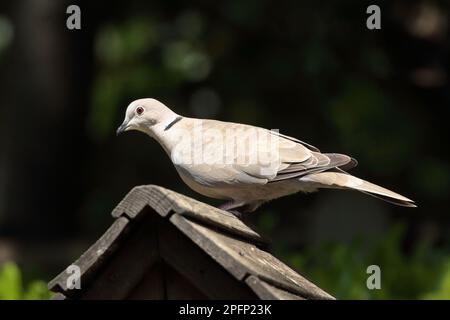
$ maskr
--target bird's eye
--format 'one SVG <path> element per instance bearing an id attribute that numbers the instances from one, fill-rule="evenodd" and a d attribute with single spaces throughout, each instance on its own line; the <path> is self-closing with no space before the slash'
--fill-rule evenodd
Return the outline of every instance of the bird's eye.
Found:
<path id="1" fill-rule="evenodd" d="M 140 106 L 136 108 L 136 114 L 138 115 L 142 115 L 144 112 L 144 108 Z"/>

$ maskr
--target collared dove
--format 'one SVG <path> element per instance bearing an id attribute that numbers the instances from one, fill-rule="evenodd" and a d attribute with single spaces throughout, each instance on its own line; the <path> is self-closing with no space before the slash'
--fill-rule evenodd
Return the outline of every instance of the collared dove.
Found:
<path id="1" fill-rule="evenodd" d="M 206 196 L 227 201 L 221 208 L 225 210 L 238 210 L 242 212 L 252 212 L 265 202 L 284 196 L 299 192 L 312 192 L 322 188 L 347 189 L 359 191 L 400 206 L 415 207 L 414 201 L 394 192 L 351 175 L 345 171 L 358 165 L 356 160 L 344 154 L 330 153 L 321 153 L 319 149 L 295 138 L 283 135 L 278 132 L 249 125 L 211 120 L 182 117 L 157 100 L 148 98 L 133 101 L 127 108 L 124 123 L 117 129 L 117 134 L 131 129 L 143 132 L 157 140 L 169 156 L 183 181 L 195 191 Z"/>

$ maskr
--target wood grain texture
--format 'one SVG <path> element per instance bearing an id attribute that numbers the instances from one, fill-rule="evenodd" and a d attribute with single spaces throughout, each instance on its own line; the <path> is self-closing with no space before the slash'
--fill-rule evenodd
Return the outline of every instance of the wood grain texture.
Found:
<path id="1" fill-rule="evenodd" d="M 113 217 L 119 217 L 124 215 L 131 219 L 137 218 L 146 206 L 149 206 L 164 218 L 172 213 L 176 213 L 190 217 L 195 220 L 197 220 L 209 225 L 232 233 L 243 238 L 260 243 L 265 243 L 265 241 L 261 236 L 246 225 L 232 214 L 175 192 L 155 185 L 148 185 L 133 188 L 112 212 Z"/>
<path id="2" fill-rule="evenodd" d="M 80 267 L 82 290 L 71 290 L 67 288 L 67 280 L 70 275 L 64 271 L 49 283 L 49 289 L 57 294 L 53 299 L 187 299 L 191 298 L 232 299 L 335 299 L 294 271 L 262 248 L 262 238 L 235 216 L 223 211 L 177 193 L 157 186 L 142 186 L 132 189 L 113 211 L 114 222 L 101 238 L 92 245 L 74 264 Z"/>
<path id="3" fill-rule="evenodd" d="M 265 300 L 306 300 L 302 297 L 300 295 L 294 294 L 290 292 L 276 287 L 258 278 L 257 276 L 251 275 L 244 280 L 260 299 Z"/>
<path id="4" fill-rule="evenodd" d="M 176 226 L 189 238 L 201 248 L 216 261 L 232 274 L 238 280 L 243 281 L 246 276 L 251 275 L 255 275 L 269 283 L 273 283 L 276 286 L 297 294 L 309 299 L 333 299 L 333 297 L 322 290 L 297 273 L 267 252 L 263 251 L 251 243 L 244 242 L 238 239 L 231 238 L 226 235 L 191 221 L 182 216 L 176 214 L 171 216 L 170 221 Z"/>
<path id="5" fill-rule="evenodd" d="M 188 238 L 184 235 L 168 221 L 165 220 L 160 222 L 159 232 L 160 236 L 159 246 L 162 259 L 180 274 L 186 278 L 206 296 L 211 299 L 255 299 L 256 295 L 243 283 L 238 281 L 225 269 L 219 264 L 211 258 Z"/>
<path id="6" fill-rule="evenodd" d="M 94 273 L 101 264 L 106 259 L 114 252 L 118 245 L 125 229 L 129 223 L 128 219 L 122 217 L 115 220 L 108 230 L 104 233 L 102 237 L 98 240 L 72 264 L 80 267 L 81 277 L 81 283 L 90 283 L 91 277 L 94 277 Z M 67 281 L 71 274 L 64 271 L 49 282 L 48 287 L 51 291 L 63 293 L 68 297 L 76 295 L 79 293 L 76 289 L 71 290 L 67 288 Z"/>
<path id="7" fill-rule="evenodd" d="M 112 258 L 98 273 L 95 280 L 83 293 L 82 299 L 106 299 L 110 300 L 125 299 L 143 278 L 149 268 L 159 260 L 159 255 L 156 225 L 158 220 L 162 219 L 156 215 L 152 215 L 143 220 L 138 227 L 114 254 Z"/>

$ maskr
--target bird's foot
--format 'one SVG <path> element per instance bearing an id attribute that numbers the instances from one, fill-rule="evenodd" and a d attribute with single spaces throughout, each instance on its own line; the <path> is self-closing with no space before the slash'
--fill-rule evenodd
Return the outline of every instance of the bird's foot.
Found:
<path id="1" fill-rule="evenodd" d="M 231 213 L 232 214 L 237 218 L 241 220 L 242 220 L 243 217 L 243 213 L 240 212 L 236 210 L 228 210 L 227 212 Z"/>
<path id="2" fill-rule="evenodd" d="M 243 218 L 243 214 L 237 210 L 239 208 L 243 206 L 243 204 L 232 201 L 230 201 L 218 206 L 218 208 L 224 211 L 226 211 L 232 214 L 239 219 L 241 219 Z"/>
<path id="3" fill-rule="evenodd" d="M 232 201 L 228 201 L 230 202 L 227 202 L 217 207 L 220 209 L 226 211 L 230 211 L 238 208 L 243 206 L 245 204 Z"/>

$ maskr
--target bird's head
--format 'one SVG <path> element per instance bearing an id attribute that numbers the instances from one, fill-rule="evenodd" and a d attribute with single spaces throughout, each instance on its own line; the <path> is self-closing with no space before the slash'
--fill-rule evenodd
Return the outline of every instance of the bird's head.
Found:
<path id="1" fill-rule="evenodd" d="M 131 102 L 127 108 L 124 121 L 117 130 L 117 135 L 125 131 L 136 130 L 152 135 L 155 126 L 167 123 L 173 120 L 177 115 L 162 103 L 155 99 L 147 98 L 143 99 L 139 99 Z"/>

